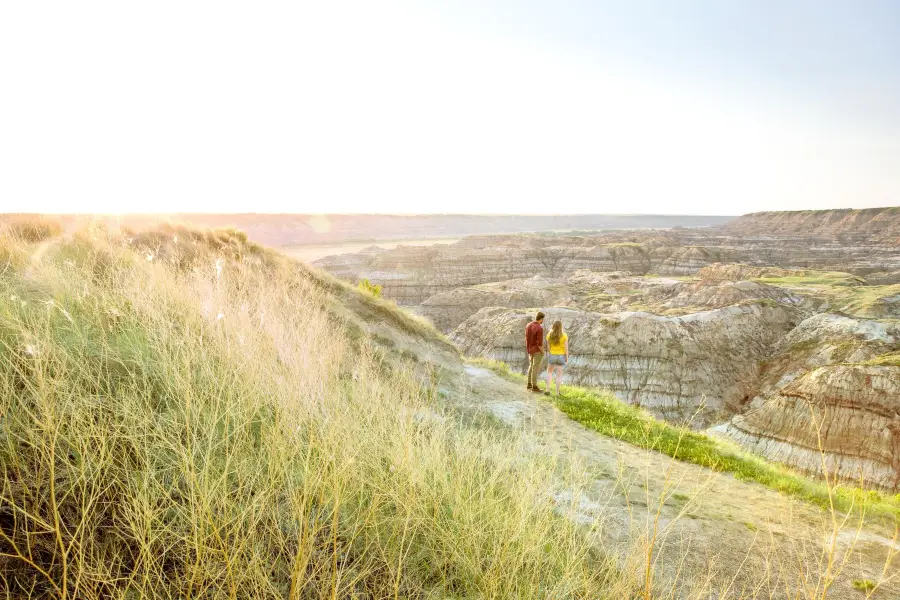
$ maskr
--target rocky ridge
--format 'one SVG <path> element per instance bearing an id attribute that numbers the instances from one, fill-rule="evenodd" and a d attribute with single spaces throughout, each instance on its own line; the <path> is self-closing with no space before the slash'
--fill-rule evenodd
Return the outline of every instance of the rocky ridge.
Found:
<path id="1" fill-rule="evenodd" d="M 724 225 L 726 231 L 743 235 L 790 235 L 800 231 L 809 236 L 845 236 L 852 238 L 896 243 L 900 238 L 900 207 L 886 207 L 882 208 L 790 211 L 778 211 L 753 213 L 742 216 Z"/>

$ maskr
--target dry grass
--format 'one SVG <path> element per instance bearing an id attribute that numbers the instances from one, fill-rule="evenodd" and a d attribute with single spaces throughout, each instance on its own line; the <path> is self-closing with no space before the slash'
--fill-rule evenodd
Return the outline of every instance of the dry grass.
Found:
<path id="1" fill-rule="evenodd" d="M 28 243 L 40 242 L 60 235 L 63 231 L 62 223 L 55 219 L 40 215 L 10 215 L 0 219 L 0 234 L 8 235 Z"/>
<path id="2" fill-rule="evenodd" d="M 330 308 L 329 290 L 286 263 L 227 258 L 194 246 L 192 264 L 145 255 L 119 240 L 81 238 L 54 247 L 36 266 L 7 269 L 0 282 L 0 587 L 14 597 L 99 598 L 384 598 L 388 597 L 603 598 L 617 590 L 617 571 L 546 498 L 546 484 L 554 465 L 519 462 L 511 439 L 499 433 L 457 426 L 442 416 L 430 384 L 404 370 L 387 369 L 365 341 L 352 341 Z M 3 237 L 0 246 L 20 243 Z"/>

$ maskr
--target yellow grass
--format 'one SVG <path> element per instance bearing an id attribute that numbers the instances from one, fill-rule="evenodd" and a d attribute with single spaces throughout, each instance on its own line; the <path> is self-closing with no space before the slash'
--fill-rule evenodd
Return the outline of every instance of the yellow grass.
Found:
<path id="1" fill-rule="evenodd" d="M 16 597 L 121 598 L 606 597 L 617 588 L 615 569 L 547 499 L 551 465 L 516 461 L 511 439 L 494 431 L 460 427 L 441 416 L 429 382 L 383 363 L 369 343 L 350 340 L 321 283 L 287 262 L 241 259 L 217 263 L 217 254 L 195 246 L 189 266 L 161 254 L 150 258 L 117 239 L 81 239 L 52 248 L 37 265 L 9 266 L 0 281 L 0 587 Z"/>

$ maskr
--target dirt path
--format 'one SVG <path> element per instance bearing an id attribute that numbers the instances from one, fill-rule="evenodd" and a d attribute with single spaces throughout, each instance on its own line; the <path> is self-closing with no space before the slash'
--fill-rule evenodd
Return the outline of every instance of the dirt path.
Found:
<path id="1" fill-rule="evenodd" d="M 536 454 L 557 457 L 564 464 L 581 463 L 592 483 L 575 498 L 579 510 L 571 517 L 581 522 L 599 525 L 599 541 L 606 548 L 615 547 L 623 563 L 640 571 L 646 562 L 646 545 L 635 545 L 635 540 L 648 539 L 656 526 L 658 532 L 653 561 L 664 588 L 671 589 L 672 580 L 698 583 L 708 581 L 720 591 L 705 597 L 824 598 L 866 598 L 866 593 L 853 588 L 853 580 L 882 581 L 886 558 L 900 551 L 892 533 L 871 525 L 859 530 L 853 521 L 835 535 L 830 516 L 823 511 L 757 484 L 746 482 L 597 434 L 572 420 L 538 395 L 527 391 L 483 368 L 466 366 L 467 389 L 462 402 L 469 407 L 485 410 L 525 435 L 528 447 Z M 895 560 L 887 571 L 888 581 L 867 597 L 886 600 L 900 598 L 900 560 Z M 554 494 L 561 506 L 570 506 L 573 493 L 565 489 Z M 835 574 L 827 596 L 822 595 L 825 571 Z M 829 548 L 833 548 L 834 564 L 829 570 Z"/>

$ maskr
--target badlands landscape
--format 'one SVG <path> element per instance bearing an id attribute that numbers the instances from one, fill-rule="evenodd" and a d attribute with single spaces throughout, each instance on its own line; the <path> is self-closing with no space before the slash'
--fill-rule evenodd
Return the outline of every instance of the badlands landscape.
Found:
<path id="1" fill-rule="evenodd" d="M 455 243 L 364 249 L 321 259 L 314 268 L 235 229 L 204 230 L 171 223 L 117 228 L 106 218 L 73 226 L 37 216 L 0 219 L 0 589 L 13 598 L 394 598 L 889 599 L 900 597 L 898 467 L 900 360 L 900 209 L 751 215 L 697 228 L 546 231 L 464 237 Z M 566 323 L 573 355 L 562 400 L 525 391 L 522 328 L 538 308 Z M 381 299 L 359 281 L 383 285 Z"/>
<path id="2" fill-rule="evenodd" d="M 723 435 L 758 455 L 817 476 L 834 475 L 843 480 L 896 492 L 900 487 L 900 208 L 754 213 L 712 227 L 600 231 L 582 235 L 559 233 L 471 236 L 452 244 L 418 247 L 376 248 L 321 259 L 314 264 L 343 279 L 381 284 L 385 296 L 429 319 L 466 355 L 499 361 L 522 373 L 526 363 L 521 331 L 538 308 L 547 313 L 548 323 L 560 318 L 569 334 L 572 356 L 566 378 L 574 384 L 610 391 L 623 402 L 642 407 L 658 418 Z"/>

